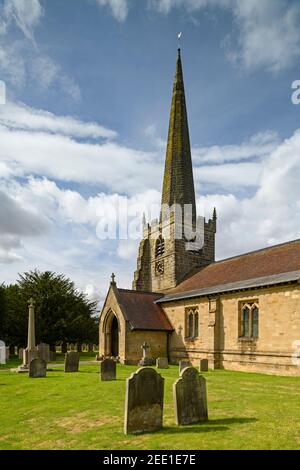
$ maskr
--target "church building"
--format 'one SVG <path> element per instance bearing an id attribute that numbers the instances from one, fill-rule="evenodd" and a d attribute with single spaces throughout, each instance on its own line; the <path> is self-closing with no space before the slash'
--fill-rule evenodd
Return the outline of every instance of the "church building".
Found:
<path id="1" fill-rule="evenodd" d="M 224 369 L 270 373 L 286 375 L 300 375 L 300 239 L 219 261 L 215 261 L 215 240 L 217 229 L 217 214 L 215 209 L 209 220 L 202 221 L 202 243 L 198 248 L 194 238 L 178 237 L 178 218 L 172 208 L 176 207 L 189 208 L 191 233 L 195 233 L 202 219 L 197 216 L 187 112 L 180 50 L 179 49 L 173 91 L 162 194 L 162 210 L 159 220 L 149 224 L 144 222 L 143 237 L 140 243 L 132 290 L 118 288 L 113 275 L 100 317 L 99 332 L 99 354 L 106 357 L 119 357 L 121 364 L 138 364 L 142 355 L 141 345 L 145 342 L 150 344 L 152 358 L 167 357 L 170 363 L 176 364 L 182 359 L 188 359 L 195 365 L 199 364 L 200 359 L 207 358 L 211 369 Z M 180 226 L 184 228 L 185 218 L 181 215 Z M 170 208 L 169 213 L 165 214 L 164 207 Z"/>

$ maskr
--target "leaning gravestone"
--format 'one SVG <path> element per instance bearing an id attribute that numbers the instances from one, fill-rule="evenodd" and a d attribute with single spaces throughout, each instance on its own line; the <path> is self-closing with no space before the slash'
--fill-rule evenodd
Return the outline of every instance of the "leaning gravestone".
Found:
<path id="1" fill-rule="evenodd" d="M 0 341 L 0 364 L 6 364 L 6 349 L 5 342 L 1 340 Z"/>
<path id="2" fill-rule="evenodd" d="M 208 360 L 206 359 L 202 359 L 200 360 L 200 364 L 199 368 L 200 372 L 207 372 L 208 370 Z"/>
<path id="3" fill-rule="evenodd" d="M 65 366 L 64 368 L 65 372 L 78 372 L 79 366 L 79 359 L 80 355 L 78 352 L 72 351 L 71 352 L 67 352 L 65 355 Z"/>
<path id="4" fill-rule="evenodd" d="M 47 362 L 51 361 L 50 360 L 50 347 L 49 345 L 44 343 L 40 343 L 37 347 L 38 353 L 38 357 L 43 360 Z"/>
<path id="5" fill-rule="evenodd" d="M 107 381 L 116 380 L 116 361 L 108 358 L 101 361 L 100 368 L 100 380 L 103 381 Z"/>
<path id="6" fill-rule="evenodd" d="M 190 361 L 188 360 L 183 360 L 179 361 L 179 375 L 183 369 L 187 367 L 191 367 L 192 365 Z"/>
<path id="7" fill-rule="evenodd" d="M 46 377 L 47 364 L 46 361 L 43 360 L 39 358 L 36 358 L 31 361 L 29 365 L 29 377 L 32 378 L 42 378 Z"/>
<path id="8" fill-rule="evenodd" d="M 163 414 L 164 379 L 155 369 L 146 367 L 139 369 L 128 378 L 126 382 L 125 418 L 124 423 L 124 430 L 125 434 L 136 434 L 157 431 L 162 428 Z"/>
<path id="9" fill-rule="evenodd" d="M 208 420 L 207 400 L 206 387 L 206 379 L 200 375 L 196 368 L 192 367 L 188 367 L 181 372 L 180 377 L 173 385 L 173 394 L 175 414 L 175 420 L 177 425 L 183 425 L 192 424 Z"/>
<path id="10" fill-rule="evenodd" d="M 156 367 L 159 369 L 168 369 L 169 367 L 168 362 L 168 358 L 163 357 L 161 358 L 157 358 L 156 363 Z"/>

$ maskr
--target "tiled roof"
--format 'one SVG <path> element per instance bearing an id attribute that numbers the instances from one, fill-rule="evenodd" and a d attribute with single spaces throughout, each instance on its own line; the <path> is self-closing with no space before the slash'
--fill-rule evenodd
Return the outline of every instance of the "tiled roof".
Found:
<path id="1" fill-rule="evenodd" d="M 183 299 L 200 297 L 217 294 L 224 293 L 232 292 L 241 290 L 250 289 L 283 284 L 294 282 L 299 282 L 300 278 L 300 270 L 297 271 L 280 274 L 241 281 L 233 283 L 219 285 L 211 287 L 199 289 L 167 295 L 159 299 L 155 302 L 160 303 Z"/>
<path id="2" fill-rule="evenodd" d="M 203 289 L 207 289 L 233 283 L 242 283 L 242 281 L 252 280 L 285 273 L 290 273 L 300 271 L 300 240 L 293 241 L 256 251 L 213 263 L 206 267 L 201 269 L 189 277 L 172 290 L 168 291 L 167 295 L 169 295 Z"/>
<path id="3" fill-rule="evenodd" d="M 172 331 L 173 329 L 163 310 L 159 305 L 155 303 L 163 294 L 152 293 L 130 290 L 116 288 L 116 293 L 119 304 L 127 321 L 129 322 L 132 329 L 167 331 Z"/>

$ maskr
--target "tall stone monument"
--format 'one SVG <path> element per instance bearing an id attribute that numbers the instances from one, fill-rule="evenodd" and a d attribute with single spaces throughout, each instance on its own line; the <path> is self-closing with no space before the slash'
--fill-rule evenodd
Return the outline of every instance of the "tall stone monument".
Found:
<path id="1" fill-rule="evenodd" d="M 23 352 L 23 365 L 18 368 L 18 372 L 29 372 L 29 365 L 32 360 L 38 358 L 38 352 L 36 347 L 35 336 L 35 304 L 32 298 L 29 301 L 29 308 L 28 329 L 28 333 L 27 348 Z"/>

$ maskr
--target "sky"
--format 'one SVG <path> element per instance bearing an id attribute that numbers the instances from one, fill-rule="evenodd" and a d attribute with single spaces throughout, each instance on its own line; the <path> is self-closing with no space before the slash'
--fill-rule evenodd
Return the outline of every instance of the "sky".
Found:
<path id="1" fill-rule="evenodd" d="M 119 286 L 130 288 L 136 266 L 138 240 L 102 240 L 97 229 L 103 207 L 125 203 L 129 205 L 159 203 L 161 191 L 172 88 L 178 43 L 177 34 L 182 31 L 181 46 L 191 140 L 198 213 L 209 218 L 215 205 L 218 213 L 217 260 L 287 241 L 300 238 L 300 105 L 292 102 L 292 84 L 300 78 L 300 4 L 298 0 L 163 0 L 0 0 L 0 94 L 6 87 L 6 103 L 0 105 L 0 282 L 13 283 L 22 272 L 34 269 L 55 271 L 66 275 L 93 300 L 103 301 L 113 270 Z"/>

